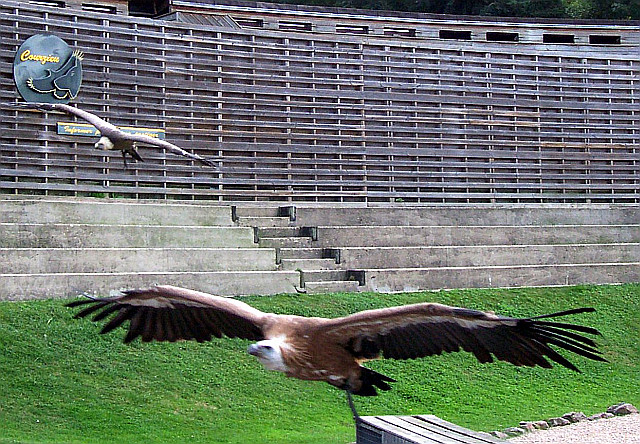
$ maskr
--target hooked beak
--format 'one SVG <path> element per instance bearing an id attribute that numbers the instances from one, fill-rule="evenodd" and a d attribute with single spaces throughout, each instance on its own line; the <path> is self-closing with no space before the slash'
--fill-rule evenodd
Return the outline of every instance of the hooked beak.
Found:
<path id="1" fill-rule="evenodd" d="M 255 356 L 258 356 L 259 354 L 259 346 L 256 344 L 251 344 L 248 348 L 247 350 L 248 354 Z"/>

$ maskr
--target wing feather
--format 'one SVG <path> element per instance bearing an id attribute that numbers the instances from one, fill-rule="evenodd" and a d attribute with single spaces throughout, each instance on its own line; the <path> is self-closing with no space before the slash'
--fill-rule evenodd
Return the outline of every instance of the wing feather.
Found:
<path id="1" fill-rule="evenodd" d="M 595 348 L 595 343 L 593 346 L 585 344 L 585 339 L 589 338 L 579 338 L 579 340 L 573 339 L 574 338 L 569 336 L 558 332 L 551 331 L 545 328 L 533 328 L 541 334 L 543 334 L 547 337 L 563 342 L 587 353 L 597 354 L 601 354 L 601 352 Z"/>
<path id="2" fill-rule="evenodd" d="M 164 316 L 159 316 L 159 323 L 161 324 L 161 328 L 164 333 L 164 336 L 158 336 L 157 339 L 159 341 L 176 342 L 180 336 L 176 332 L 176 328 L 174 324 L 170 318 L 170 313 L 166 313 L 162 315 Z"/>
<path id="3" fill-rule="evenodd" d="M 151 337 L 147 336 L 149 342 L 153 341 L 154 339 L 158 341 L 166 341 L 167 336 L 167 332 L 166 325 L 163 318 L 159 316 L 157 311 L 154 311 L 152 315 L 153 319 L 148 321 L 147 326 L 147 330 Z M 143 341 L 145 341 L 145 337 L 142 337 Z"/>
<path id="4" fill-rule="evenodd" d="M 157 334 L 162 333 L 158 329 L 156 325 L 160 323 L 156 319 L 157 315 L 157 311 L 152 310 L 148 312 L 143 320 L 144 324 L 142 331 L 141 338 L 143 342 L 148 342 L 152 341 Z"/>
<path id="5" fill-rule="evenodd" d="M 116 126 L 108 122 L 96 115 L 73 106 L 58 103 L 52 104 L 43 103 L 41 104 L 34 104 L 34 106 L 42 110 L 57 110 L 65 112 L 68 114 L 74 115 L 86 121 L 97 128 L 100 132 L 102 136 L 111 137 L 117 134 L 124 134 Z"/>
<path id="6" fill-rule="evenodd" d="M 211 333 L 211 335 L 217 338 L 221 338 L 223 335 L 219 325 L 218 324 L 215 319 L 215 314 L 211 312 L 205 310 L 201 310 L 199 314 L 199 318 L 202 324 L 207 331 Z"/>
<path id="7" fill-rule="evenodd" d="M 578 370 L 575 366 L 550 346 L 556 347 L 592 360 L 605 361 L 593 340 L 578 333 L 600 334 L 595 328 L 573 324 L 546 320 L 550 318 L 592 312 L 591 308 L 581 308 L 530 318 L 521 319 L 498 316 L 492 313 L 428 303 L 365 311 L 341 318 L 329 320 L 320 327 L 323 332 L 345 347 L 357 358 L 381 356 L 394 359 L 411 359 L 462 350 L 472 353 L 480 362 L 492 362 L 494 358 L 521 366 L 534 366 L 551 367 L 549 360 L 573 370 Z"/>
<path id="8" fill-rule="evenodd" d="M 144 325 L 144 317 L 142 316 L 148 315 L 146 307 L 141 307 L 134 311 L 130 319 L 130 324 L 129 329 L 124 339 L 124 343 L 129 343 L 138 336 L 142 334 L 142 332 Z"/>
<path id="9" fill-rule="evenodd" d="M 129 321 L 124 342 L 129 342 L 140 336 L 143 341 L 169 341 L 186 340 L 209 341 L 213 336 L 220 337 L 224 336 L 258 340 L 264 339 L 264 326 L 274 315 L 264 313 L 240 301 L 176 287 L 168 286 L 158 286 L 147 289 L 123 291 L 120 296 L 76 301 L 69 303 L 69 307 L 89 306 L 77 313 L 75 317 L 84 317 L 96 313 L 93 320 L 98 321 L 111 317 L 103 327 L 101 333 L 107 333 Z"/>
<path id="10" fill-rule="evenodd" d="M 111 304 L 108 302 L 104 302 L 105 305 L 99 304 L 95 304 L 94 306 L 99 308 L 106 307 L 105 309 L 95 315 L 91 320 L 95 322 L 100 321 L 104 319 L 119 309 L 119 305 Z M 74 318 L 78 318 L 86 316 L 79 313 Z"/>
<path id="11" fill-rule="evenodd" d="M 78 318 L 87 316 L 92 313 L 105 307 L 110 303 L 106 302 L 102 302 L 100 303 L 96 303 L 84 309 L 75 315 L 74 318 Z M 94 301 L 89 300 L 87 301 L 80 301 L 83 302 L 88 302 L 90 303 Z"/>
<path id="12" fill-rule="evenodd" d="M 107 323 L 103 327 L 100 333 L 104 334 L 109 332 L 123 324 L 127 320 L 128 320 L 133 316 L 135 312 L 132 307 L 126 306 L 119 309 L 116 315 Z"/>
<path id="13" fill-rule="evenodd" d="M 192 324 L 195 329 L 196 333 L 196 339 L 198 342 L 202 342 L 211 341 L 212 333 L 207 327 L 206 319 L 202 315 L 203 309 L 196 309 L 188 312 L 189 316 L 190 314 Z"/>
<path id="14" fill-rule="evenodd" d="M 549 326 L 543 326 L 537 323 L 535 328 L 541 332 L 554 333 L 561 335 L 566 338 L 570 338 L 592 347 L 597 347 L 597 344 L 592 339 L 564 330 Z"/>
<path id="15" fill-rule="evenodd" d="M 186 334 L 184 339 L 189 340 L 198 338 L 198 326 L 194 322 L 191 312 L 199 308 L 191 309 L 189 310 L 183 307 L 181 307 L 176 310 L 178 316 L 181 318 L 182 326 Z"/>
<path id="16" fill-rule="evenodd" d="M 127 134 L 124 136 L 128 139 L 136 142 L 154 146 L 163 148 L 174 154 L 183 156 L 200 162 L 211 167 L 215 167 L 215 163 L 196 154 L 191 153 L 167 141 L 142 134 Z"/>

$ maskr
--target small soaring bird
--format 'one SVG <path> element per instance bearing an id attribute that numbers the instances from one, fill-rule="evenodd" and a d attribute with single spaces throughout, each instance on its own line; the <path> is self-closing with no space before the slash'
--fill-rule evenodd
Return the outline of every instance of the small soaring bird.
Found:
<path id="1" fill-rule="evenodd" d="M 175 145 L 166 141 L 140 134 L 132 134 L 126 133 L 96 115 L 72 106 L 64 104 L 58 104 L 40 103 L 31 105 L 41 110 L 48 111 L 56 110 L 65 112 L 76 116 L 86 121 L 97 128 L 101 135 L 94 148 L 105 150 L 120 150 L 122 154 L 125 170 L 127 167 L 126 154 L 129 154 L 134 160 L 143 161 L 136 149 L 136 144 L 139 143 L 163 148 L 175 154 L 187 157 L 198 161 L 207 166 L 214 167 L 215 163 L 198 155 L 190 153 Z"/>
<path id="2" fill-rule="evenodd" d="M 580 370 L 550 346 L 555 346 L 593 360 L 606 362 L 593 340 L 575 332 L 599 335 L 598 330 L 585 326 L 549 321 L 544 319 L 595 311 L 591 308 L 580 308 L 536 317 L 520 319 L 500 316 L 491 313 L 430 303 L 424 303 L 365 311 L 334 319 L 295 316 L 262 312 L 238 300 L 172 286 L 158 286 L 146 289 L 129 290 L 116 297 L 83 299 L 69 303 L 69 307 L 88 306 L 74 316 L 78 318 L 95 313 L 93 321 L 99 321 L 115 313 L 100 331 L 105 334 L 129 320 L 128 331 L 123 342 L 129 342 L 140 336 L 143 341 L 170 341 L 184 340 L 209 341 L 213 337 L 241 338 L 258 341 L 248 347 L 248 353 L 256 357 L 267 369 L 281 372 L 298 379 L 324 381 L 345 391 L 356 422 L 358 418 L 351 395 L 375 396 L 378 389 L 387 391 L 395 380 L 361 365 L 365 361 L 382 357 L 393 359 L 412 359 L 462 350 L 473 353 L 481 363 L 493 362 L 493 357 L 520 366 L 539 366 L 551 369 L 551 364 L 546 358 L 572 370 Z"/>

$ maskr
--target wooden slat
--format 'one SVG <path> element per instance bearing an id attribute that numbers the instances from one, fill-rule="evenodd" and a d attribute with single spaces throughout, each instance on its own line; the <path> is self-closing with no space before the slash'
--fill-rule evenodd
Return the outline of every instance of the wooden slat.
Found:
<path id="1" fill-rule="evenodd" d="M 358 432 L 356 436 L 360 436 L 363 429 L 373 430 L 384 435 L 382 442 L 400 442 L 398 438 L 404 439 L 406 443 L 425 444 L 490 444 L 502 442 L 486 434 L 482 434 L 443 420 L 433 415 L 418 415 L 414 416 L 363 416 L 357 426 Z"/>

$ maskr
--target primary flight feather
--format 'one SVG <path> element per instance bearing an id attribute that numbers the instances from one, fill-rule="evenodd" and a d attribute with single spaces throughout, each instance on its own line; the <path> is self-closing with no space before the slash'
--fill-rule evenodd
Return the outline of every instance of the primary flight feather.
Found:
<path id="1" fill-rule="evenodd" d="M 363 311 L 348 316 L 332 319 L 265 313 L 237 300 L 172 286 L 157 286 L 146 289 L 129 290 L 116 297 L 79 300 L 67 305 L 71 307 L 87 306 L 74 317 L 79 318 L 94 314 L 94 322 L 109 318 L 100 333 L 106 333 L 129 321 L 124 341 L 129 342 L 140 336 L 143 341 L 173 341 L 184 340 L 209 341 L 213 337 L 243 338 L 255 341 L 248 349 L 265 367 L 299 379 L 324 381 L 347 392 L 354 414 L 357 418 L 350 395 L 374 396 L 378 389 L 388 390 L 393 379 L 360 365 L 365 361 L 378 358 L 412 359 L 462 350 L 472 353 L 481 362 L 492 362 L 494 358 L 520 366 L 539 366 L 551 369 L 553 361 L 576 372 L 580 370 L 551 346 L 597 361 L 605 361 L 593 340 L 584 334 L 599 335 L 599 331 L 591 327 L 547 320 L 567 315 L 592 312 L 593 308 L 581 308 L 530 318 L 511 318 L 480 311 L 431 303 L 425 303 Z"/>

